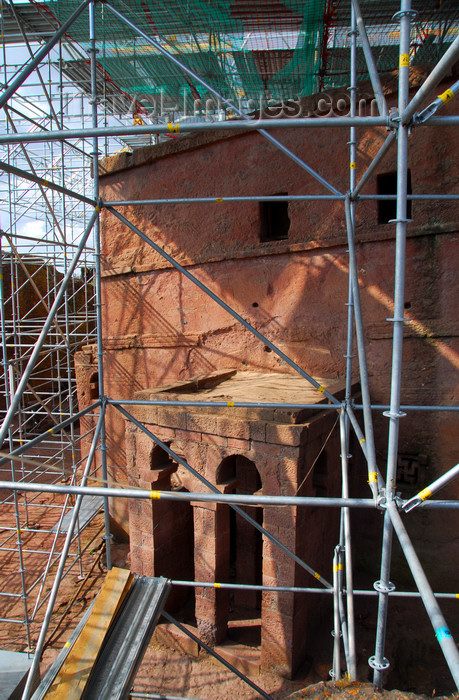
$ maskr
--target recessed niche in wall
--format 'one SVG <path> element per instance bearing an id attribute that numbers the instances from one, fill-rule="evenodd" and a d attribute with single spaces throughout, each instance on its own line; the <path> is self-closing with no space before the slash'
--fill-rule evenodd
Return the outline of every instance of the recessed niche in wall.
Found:
<path id="1" fill-rule="evenodd" d="M 288 213 L 288 201 L 260 201 L 260 220 L 261 222 L 260 237 L 261 242 L 288 239 L 288 234 L 290 226 L 290 219 Z M 277 196 L 286 196 L 287 192 L 281 192 Z"/>
<path id="2" fill-rule="evenodd" d="M 99 397 L 99 385 L 98 372 L 91 374 L 89 381 L 89 398 L 92 400 L 97 400 Z"/>
<path id="3" fill-rule="evenodd" d="M 397 191 L 397 174 L 395 170 L 394 172 L 385 173 L 377 175 L 377 193 L 383 195 L 396 195 Z M 396 218 L 397 207 L 395 198 L 390 200 L 378 200 L 378 224 L 385 224 Z M 412 195 L 411 173 L 410 169 L 407 170 L 407 194 Z M 407 200 L 407 219 L 412 219 L 412 200 Z"/>

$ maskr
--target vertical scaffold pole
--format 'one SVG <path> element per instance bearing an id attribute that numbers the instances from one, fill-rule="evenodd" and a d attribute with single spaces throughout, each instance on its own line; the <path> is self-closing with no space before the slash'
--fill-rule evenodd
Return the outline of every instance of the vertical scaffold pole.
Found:
<path id="1" fill-rule="evenodd" d="M 348 507 L 342 508 L 342 517 L 344 540 L 344 552 L 347 614 L 347 670 L 351 680 L 356 680 L 357 674 L 355 638 L 354 605 L 353 578 L 350 515 L 350 511 Z M 340 417 L 341 453 L 342 473 L 342 498 L 349 498 L 348 467 L 348 457 L 347 453 L 348 445 L 348 436 L 346 433 L 346 414 L 341 410 Z M 345 633 L 343 629 L 343 640 Z"/>
<path id="2" fill-rule="evenodd" d="M 101 267 L 100 213 L 98 205 L 96 205 L 97 213 L 94 228 L 96 309 L 97 339 L 97 356 L 99 397 L 103 414 L 105 415 L 105 402 L 104 379 L 102 333 Z M 95 30 L 95 11 L 94 2 L 90 1 L 89 8 L 90 54 L 91 84 L 92 126 L 96 129 L 98 125 L 96 59 L 97 52 Z M 112 569 L 111 556 L 111 544 L 109 502 L 108 497 L 103 497 L 105 529 L 106 559 L 107 570 Z M 99 202 L 98 141 L 98 136 L 92 138 L 92 158 L 94 185 L 94 201 Z M 106 431 L 104 418 L 101 428 L 100 446 L 102 475 L 104 486 L 107 486 L 107 460 Z"/>
<path id="3" fill-rule="evenodd" d="M 353 572 L 350 517 L 349 509 L 345 507 L 342 511 L 346 591 L 348 650 L 347 662 L 348 666 L 347 671 L 352 681 L 357 679 L 355 636 L 353 581 Z M 346 388 L 345 399 L 348 406 L 352 396 L 353 340 L 353 324 L 354 308 L 352 279 L 349 274 L 348 297 L 347 333 L 346 360 Z M 342 474 L 342 497 L 349 497 L 349 483 L 348 474 L 350 449 L 349 448 L 350 422 L 347 412 L 341 411 L 340 417 L 341 454 Z M 350 35 L 351 39 L 350 92 L 350 116 L 356 116 L 356 41 L 357 31 L 355 13 L 351 7 L 351 28 Z M 356 128 L 351 126 L 349 145 L 350 181 L 350 192 L 354 189 L 356 170 Z M 351 202 L 350 209 L 351 217 L 354 222 L 354 214 L 355 204 Z"/>
<path id="4" fill-rule="evenodd" d="M 354 229 L 351 214 L 351 206 L 349 195 L 345 202 L 345 209 L 349 256 L 349 273 L 352 286 L 353 298 L 353 304 L 361 386 L 363 411 L 365 430 L 365 436 L 360 439 L 360 443 L 364 442 L 368 469 L 368 482 L 375 499 L 377 499 L 381 480 L 376 462 L 376 457 L 370 395 L 369 390 L 368 370 L 366 358 L 364 329 L 361 308 L 356 257 Z M 348 413 L 352 422 L 351 408 L 348 404 Z"/>
<path id="5" fill-rule="evenodd" d="M 386 482 L 386 498 L 390 502 L 395 498 L 397 460 L 400 418 L 404 415 L 400 410 L 402 358 L 404 323 L 405 261 L 407 218 L 407 169 L 408 147 L 408 127 L 400 123 L 398 132 L 397 151 L 397 203 L 395 224 L 396 228 L 394 296 L 394 314 L 392 319 L 388 319 L 393 323 L 393 340 L 391 386 L 390 410 L 384 414 L 389 420 L 388 456 Z M 385 514 L 380 580 L 374 585 L 379 594 L 378 615 L 375 654 L 368 662 L 374 670 L 374 684 L 382 688 L 384 670 L 389 667 L 389 661 L 384 656 L 388 602 L 389 594 L 394 587 L 389 581 L 393 531 L 390 516 L 387 510 Z M 401 116 L 407 106 L 409 97 L 409 61 L 411 21 L 413 14 L 411 7 L 411 0 L 402 0 L 400 12 L 395 15 L 400 21 L 399 78 L 398 111 Z"/>
<path id="6" fill-rule="evenodd" d="M 340 578 L 339 574 L 340 568 L 340 563 L 339 556 L 341 547 L 339 545 L 335 548 L 333 560 L 333 591 L 334 613 L 334 621 L 333 636 L 334 640 L 333 661 L 333 667 L 332 672 L 333 680 L 336 681 L 341 678 L 341 668 L 340 645 L 341 630 L 339 608 L 339 599 L 341 595 L 340 584 Z"/>

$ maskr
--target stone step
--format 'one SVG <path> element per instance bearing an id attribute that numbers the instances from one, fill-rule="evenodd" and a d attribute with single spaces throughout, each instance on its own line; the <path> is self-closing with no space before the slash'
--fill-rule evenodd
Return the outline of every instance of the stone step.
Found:
<path id="1" fill-rule="evenodd" d="M 199 645 L 174 625 L 171 623 L 160 623 L 156 628 L 153 639 L 167 647 L 188 655 L 197 658 L 199 654 Z M 183 625 L 198 637 L 197 628 L 191 625 L 185 624 Z"/>
<path id="2" fill-rule="evenodd" d="M 226 642 L 215 647 L 215 651 L 223 658 L 230 663 L 237 669 L 249 677 L 257 677 L 260 672 L 261 653 L 259 647 L 253 647 L 235 643 Z"/>

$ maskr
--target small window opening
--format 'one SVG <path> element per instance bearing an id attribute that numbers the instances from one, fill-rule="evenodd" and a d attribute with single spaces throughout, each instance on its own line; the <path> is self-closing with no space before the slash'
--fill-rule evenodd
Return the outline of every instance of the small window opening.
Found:
<path id="1" fill-rule="evenodd" d="M 288 201 L 260 201 L 260 211 L 261 227 L 260 238 L 261 242 L 287 239 L 290 226 L 290 219 L 288 213 Z M 289 193 L 283 192 L 278 196 L 285 196 Z"/>
<path id="2" fill-rule="evenodd" d="M 397 172 L 393 172 L 377 175 L 377 193 L 383 195 L 396 195 L 397 191 Z M 396 213 L 397 207 L 395 198 L 390 200 L 378 200 L 378 224 L 385 224 L 392 220 L 396 219 Z M 412 195 L 411 171 L 408 168 L 407 177 L 407 194 Z M 407 200 L 407 218 L 412 219 L 412 200 Z"/>
<path id="3" fill-rule="evenodd" d="M 91 400 L 95 400 L 99 398 L 99 394 L 98 373 L 96 372 L 91 375 L 89 381 L 89 397 Z"/>

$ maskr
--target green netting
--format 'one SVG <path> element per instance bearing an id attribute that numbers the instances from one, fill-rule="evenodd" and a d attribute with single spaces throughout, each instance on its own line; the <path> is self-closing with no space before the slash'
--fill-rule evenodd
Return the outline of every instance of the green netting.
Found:
<path id="1" fill-rule="evenodd" d="M 193 0 L 159 3 L 154 0 L 131 0 L 127 3 L 113 0 L 113 5 L 147 34 L 157 40 L 183 63 L 225 97 L 246 110 L 257 104 L 287 99 L 311 93 L 318 87 L 325 0 L 302 2 L 287 0 L 283 2 L 238 0 L 233 2 Z M 170 108 L 175 104 L 178 111 L 199 109 L 199 99 L 203 106 L 213 95 L 196 80 L 177 67 L 117 18 L 102 4 L 98 4 L 96 28 L 99 52 L 97 59 L 106 71 L 109 78 L 134 99 L 144 104 L 147 110 L 158 107 L 158 102 Z M 88 21 L 85 13 L 74 25 L 69 34 L 84 47 L 88 49 Z M 60 0 L 46 5 L 63 22 L 77 6 L 76 0 Z"/>
<path id="2" fill-rule="evenodd" d="M 417 14 L 412 23 L 410 59 L 411 65 L 419 65 L 423 63 L 434 64 L 438 61 L 458 34 L 459 29 L 459 3 L 455 0 L 443 0 L 437 3 L 430 0 L 412 0 L 412 8 Z M 351 18 L 350 3 L 338 0 L 328 3 L 328 19 L 325 26 L 321 72 L 322 88 L 349 86 L 350 54 L 350 38 L 349 29 Z M 360 4 L 371 47 L 374 60 L 379 73 L 383 74 L 392 71 L 398 67 L 399 57 L 399 20 L 395 15 L 400 8 L 400 2 L 396 0 L 361 0 Z M 358 81 L 367 80 L 369 75 L 359 39 L 356 60 Z"/>
<path id="3" fill-rule="evenodd" d="M 350 0 L 310 0 L 302 2 L 294 0 L 192 0 L 161 2 L 154 0 L 111 0 L 115 7 L 226 98 L 248 111 L 271 102 L 297 98 L 331 87 L 347 86 L 349 82 L 350 54 Z M 96 7 L 97 61 L 106 72 L 104 76 L 126 95 L 128 102 L 148 112 L 164 113 L 164 109 L 189 114 L 204 109 L 212 94 L 194 78 L 188 75 L 111 13 L 101 2 Z M 436 63 L 459 32 L 459 5 L 458 0 L 413 0 L 412 4 L 418 15 L 412 26 L 411 63 Z M 399 0 L 361 0 L 361 7 L 377 67 L 381 74 L 393 70 L 398 66 L 399 24 L 394 15 L 400 7 Z M 53 0 L 46 5 L 63 22 L 78 6 L 78 0 Z M 85 12 L 74 25 L 70 35 L 88 49 L 88 18 Z M 359 38 L 356 61 L 358 80 L 368 79 L 368 73 Z"/>

